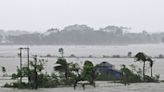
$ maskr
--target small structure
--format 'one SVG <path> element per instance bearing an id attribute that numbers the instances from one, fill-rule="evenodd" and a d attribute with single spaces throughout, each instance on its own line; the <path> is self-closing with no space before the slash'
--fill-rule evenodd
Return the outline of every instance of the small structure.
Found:
<path id="1" fill-rule="evenodd" d="M 107 62 L 103 62 L 101 63 L 96 65 L 96 69 L 95 69 L 97 74 L 102 75 L 100 79 L 101 80 L 111 80 L 115 79 L 118 80 L 122 78 L 122 74 L 121 71 L 115 69 L 115 66 Z"/>

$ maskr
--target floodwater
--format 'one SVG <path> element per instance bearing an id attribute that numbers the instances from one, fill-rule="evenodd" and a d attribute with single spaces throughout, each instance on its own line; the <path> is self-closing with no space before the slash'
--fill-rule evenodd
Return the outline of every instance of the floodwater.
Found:
<path id="1" fill-rule="evenodd" d="M 97 57 L 101 57 L 104 55 L 109 56 L 116 55 L 127 56 L 128 51 L 132 52 L 132 55 L 134 55 L 138 52 L 145 52 L 147 55 L 152 56 L 157 56 L 160 54 L 164 54 L 164 45 L 162 44 L 148 44 L 144 45 L 134 45 L 114 46 L 27 46 L 30 47 L 30 56 L 35 55 L 39 55 L 46 56 L 47 54 L 59 56 L 58 49 L 62 47 L 63 49 L 64 47 L 64 55 L 69 57 L 72 53 L 76 56 L 87 56 L 91 55 Z M 164 83 L 137 83 L 126 86 L 125 86 L 121 84 L 104 82 L 97 82 L 96 84 L 96 88 L 90 87 L 92 86 L 87 86 L 85 91 L 87 92 L 137 92 L 164 92 Z M 19 66 L 19 59 L 17 55 L 19 52 L 18 48 L 21 47 L 27 47 L 25 46 L 14 45 L 12 46 L 6 46 L 2 45 L 1 47 L 0 45 L 0 66 L 5 66 L 7 71 L 7 74 L 10 74 L 16 71 L 16 66 Z M 134 58 L 67 58 L 68 62 L 76 62 L 80 64 L 81 65 L 83 64 L 85 60 L 89 60 L 93 62 L 95 64 L 97 64 L 103 61 L 106 61 L 114 65 L 116 69 L 120 69 L 120 65 L 122 64 L 129 65 L 134 64 L 138 66 L 138 68 L 142 68 L 142 63 L 138 62 L 134 62 Z M 71 92 L 79 92 L 84 91 L 81 87 L 79 87 L 75 90 L 71 87 L 66 87 L 62 88 L 52 88 L 48 89 L 30 90 L 25 90 L 5 88 L 0 88 L 0 92 L 35 92 L 33 91 L 40 92 L 66 92 L 64 91 Z M 164 80 L 164 66 L 163 68 L 164 63 L 164 59 L 152 59 L 156 62 L 154 62 L 153 71 L 154 74 L 160 74 L 160 80 Z M 45 68 L 48 73 L 52 73 L 54 64 L 56 62 L 57 58 L 51 57 L 53 58 L 43 58 L 49 61 L 46 64 Z M 146 74 L 150 75 L 150 71 L 149 64 L 145 64 L 147 69 Z M 7 82 L 9 82 L 9 80 L 0 80 L 0 85 L 2 85 Z M 27 63 L 27 59 L 25 57 L 23 60 L 23 64 Z M 24 57 L 26 56 L 26 52 L 24 50 L 23 53 Z M 4 73 L 0 72 L 0 76 Z M 32 59 L 33 58 L 29 59 L 32 60 Z"/>
<path id="2" fill-rule="evenodd" d="M 0 88 L 0 92 L 164 92 L 164 83 L 137 83 L 131 84 L 127 86 L 120 84 L 116 83 L 100 82 L 98 83 L 96 83 L 96 88 L 94 88 L 91 86 L 86 86 L 85 90 L 79 86 L 75 91 L 73 88 L 74 87 L 70 87 L 56 88 L 46 88 L 48 89 L 42 88 L 37 90 L 33 90 L 19 89 L 4 88 Z"/>

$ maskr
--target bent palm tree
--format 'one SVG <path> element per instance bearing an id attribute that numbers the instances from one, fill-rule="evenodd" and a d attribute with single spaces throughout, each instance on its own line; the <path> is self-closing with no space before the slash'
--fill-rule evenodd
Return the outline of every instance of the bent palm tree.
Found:
<path id="1" fill-rule="evenodd" d="M 135 57 L 137 61 L 142 61 L 143 63 L 143 80 L 145 80 L 145 63 L 147 60 L 147 56 L 142 52 L 140 52 L 136 54 Z"/>
<path id="2" fill-rule="evenodd" d="M 56 63 L 57 64 L 59 64 L 59 66 L 55 66 L 54 69 L 55 70 L 59 71 L 60 72 L 64 72 L 65 77 L 66 81 L 68 79 L 69 71 L 69 66 L 66 60 L 66 59 L 59 58 Z"/>

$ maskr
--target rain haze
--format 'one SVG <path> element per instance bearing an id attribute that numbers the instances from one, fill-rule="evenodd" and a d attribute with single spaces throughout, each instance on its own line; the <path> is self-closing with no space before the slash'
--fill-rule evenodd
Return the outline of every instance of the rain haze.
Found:
<path id="1" fill-rule="evenodd" d="M 123 26 L 130 27 L 132 28 L 131 32 L 142 32 L 140 31 L 145 30 L 148 32 L 164 32 L 164 9 L 164 1 L 162 0 L 0 0 L 0 29 L 9 30 L 17 30 L 15 29 L 23 30 L 32 31 L 30 32 L 37 31 L 42 32 L 50 28 L 54 27 L 62 29 L 66 26 L 74 24 L 85 24 L 92 27 L 96 29 L 110 25 Z"/>
<path id="2" fill-rule="evenodd" d="M 0 0 L 0 92 L 78 92 L 164 92 L 164 0 Z"/>

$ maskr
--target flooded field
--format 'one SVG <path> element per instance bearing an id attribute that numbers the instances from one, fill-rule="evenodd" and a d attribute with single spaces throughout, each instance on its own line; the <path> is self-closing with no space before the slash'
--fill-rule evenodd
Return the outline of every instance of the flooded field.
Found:
<path id="1" fill-rule="evenodd" d="M 164 46 L 161 44 L 156 45 L 152 44 L 150 45 L 139 45 L 119 46 L 29 46 L 30 48 L 30 56 L 37 54 L 37 55 L 41 55 L 46 56 L 47 54 L 59 56 L 58 49 L 62 47 L 63 49 L 64 47 L 64 55 L 69 57 L 72 53 L 73 54 L 77 56 L 87 56 L 91 55 L 96 57 L 100 57 L 103 55 L 110 55 L 108 56 L 119 54 L 117 55 L 126 56 L 128 52 L 131 51 L 134 56 L 137 52 L 144 52 L 148 55 L 153 56 L 157 56 L 160 54 L 164 54 Z M 164 83 L 138 83 L 132 84 L 128 86 L 125 86 L 121 84 L 104 82 L 97 82 L 96 85 L 98 87 L 94 88 L 89 86 L 87 86 L 85 91 L 88 92 L 116 92 L 163 92 L 164 90 L 163 85 L 164 87 Z M 18 48 L 21 47 L 27 47 L 25 46 L 20 46 L 14 45 L 16 46 L 0 46 L 0 60 L 1 66 L 5 66 L 7 71 L 7 74 L 12 74 L 10 73 L 16 72 L 16 67 L 19 66 L 19 58 L 17 55 L 19 52 Z M 81 65 L 83 64 L 85 60 L 89 60 L 93 62 L 95 65 L 103 61 L 106 61 L 116 66 L 114 67 L 119 70 L 121 64 L 129 65 L 134 64 L 138 66 L 138 67 L 142 67 L 142 63 L 136 62 L 135 63 L 133 58 L 67 58 L 68 62 L 76 62 L 80 64 Z M 155 74 L 159 74 L 160 76 L 160 80 L 164 80 L 164 66 L 163 68 L 164 63 L 164 59 L 154 59 L 156 58 L 152 59 L 155 61 L 153 68 L 153 73 Z M 57 88 L 43 89 L 35 90 L 37 92 L 63 92 L 68 91 L 66 92 L 71 92 L 75 91 L 76 92 L 80 92 L 84 90 L 80 87 L 79 87 L 75 90 L 71 87 L 65 87 L 63 88 Z M 45 69 L 48 73 L 52 73 L 54 64 L 56 62 L 57 58 L 53 57 L 49 58 L 43 58 L 49 61 L 46 63 Z M 0 88 L 0 92 L 34 92 L 34 90 L 23 90 L 16 89 Z M 12 81 L 10 80 L 0 80 L 0 85 L 2 85 L 7 82 Z M 24 65 L 27 61 L 25 57 L 23 60 Z M 150 71 L 146 71 L 146 74 L 150 75 Z M 25 51 L 24 54 L 24 58 L 26 54 L 26 52 Z M 149 70 L 148 66 L 145 67 Z M 2 75 L 1 71 L 0 75 Z M 29 59 L 32 60 L 32 59 L 33 58 Z"/>
<path id="2" fill-rule="evenodd" d="M 92 86 L 87 86 L 85 90 L 82 89 L 84 88 L 79 87 L 75 90 L 74 91 L 73 87 L 56 88 L 42 89 L 43 88 L 36 90 L 32 90 L 18 89 L 2 88 L 0 88 L 0 91 L 3 92 L 164 92 L 164 83 L 137 83 L 131 84 L 127 86 L 125 86 L 121 84 L 113 83 L 103 82 L 100 82 L 96 83 L 96 88 L 90 87 Z"/>

